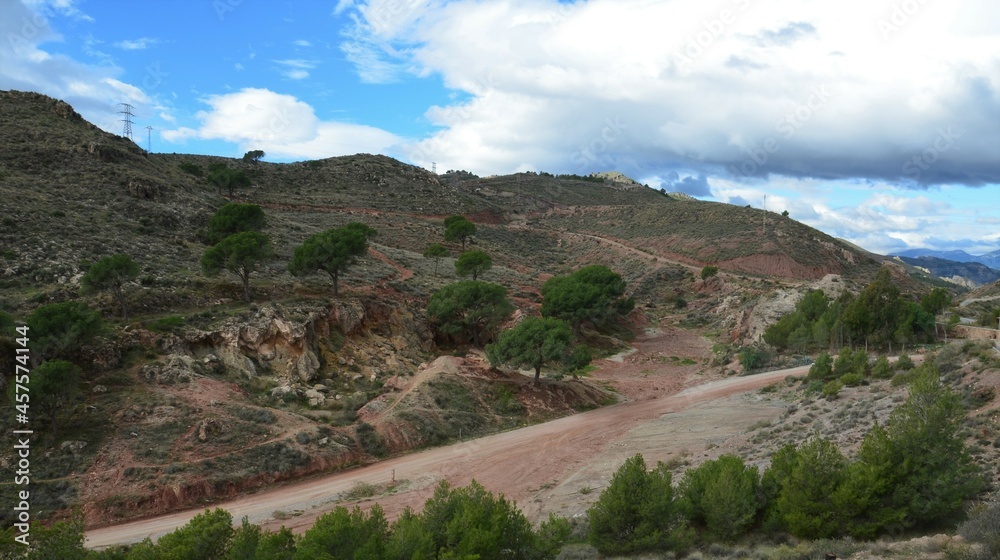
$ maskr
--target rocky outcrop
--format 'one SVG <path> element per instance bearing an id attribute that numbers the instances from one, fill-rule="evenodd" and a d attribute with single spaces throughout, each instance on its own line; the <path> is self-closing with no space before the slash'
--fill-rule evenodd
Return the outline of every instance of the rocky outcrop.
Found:
<path id="1" fill-rule="evenodd" d="M 249 379 L 262 375 L 273 376 L 283 381 L 283 386 L 312 385 L 321 378 L 335 375 L 343 369 L 349 369 L 353 375 L 376 376 L 388 371 L 415 368 L 418 354 L 430 348 L 431 335 L 424 322 L 416 317 L 410 304 L 372 299 L 335 300 L 325 307 L 285 307 L 277 304 L 261 306 L 253 315 L 229 319 L 213 331 L 192 331 L 182 338 L 164 343 L 176 353 L 181 350 L 195 361 L 215 361 L 230 374 Z M 183 378 L 183 375 L 170 373 L 179 368 L 167 368 L 165 374 L 158 370 L 148 374 Z M 301 394 L 305 388 L 295 391 Z"/>

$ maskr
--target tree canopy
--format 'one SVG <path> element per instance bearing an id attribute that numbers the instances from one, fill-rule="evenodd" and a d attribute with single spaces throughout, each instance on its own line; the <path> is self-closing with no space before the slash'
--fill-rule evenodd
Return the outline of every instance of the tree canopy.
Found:
<path id="1" fill-rule="evenodd" d="M 423 254 L 423 257 L 434 259 L 434 274 L 438 275 L 438 266 L 441 258 L 449 256 L 449 251 L 442 244 L 436 243 L 427 247 Z"/>
<path id="2" fill-rule="evenodd" d="M 468 337 L 477 347 L 493 338 L 496 329 L 513 313 L 514 307 L 507 297 L 507 289 L 502 286 L 475 280 L 467 280 L 454 283 L 444 287 L 432 295 L 428 302 L 427 317 L 433 329 L 440 334 L 452 337 Z"/>
<path id="3" fill-rule="evenodd" d="M 225 166 L 217 167 L 213 166 L 213 168 L 207 176 L 208 181 L 217 187 L 220 191 L 227 190 L 231 198 L 237 188 L 245 188 L 251 186 L 251 180 L 245 171 L 233 169 Z"/>
<path id="4" fill-rule="evenodd" d="M 811 291 L 797 304 L 795 311 L 784 316 L 765 330 L 764 341 L 778 349 L 788 349 L 797 352 L 841 346 L 858 342 L 870 346 L 891 348 L 895 344 L 907 344 L 933 338 L 935 331 L 934 314 L 950 303 L 950 296 L 945 291 L 933 291 L 919 303 L 901 293 L 887 269 L 883 267 L 874 279 L 856 298 L 846 291 L 835 300 L 830 300 L 821 290 Z"/>
<path id="5" fill-rule="evenodd" d="M 620 275 L 602 265 L 592 265 L 580 269 L 569 275 L 550 278 L 543 286 L 542 291 L 543 300 L 541 311 L 543 316 L 560 318 L 575 326 L 588 321 L 598 327 L 606 325 L 611 320 L 629 312 L 634 306 L 633 299 L 624 297 L 626 285 Z"/>
<path id="6" fill-rule="evenodd" d="M 245 153 L 242 159 L 246 162 L 250 162 L 256 164 L 265 156 L 265 152 L 261 150 L 250 150 Z"/>
<path id="7" fill-rule="evenodd" d="M 67 405 L 77 399 L 81 395 L 80 385 L 82 381 L 82 370 L 73 363 L 63 360 L 48 360 L 33 369 L 30 384 L 31 404 L 48 417 L 53 439 L 58 437 L 58 429 L 57 416 L 60 411 L 65 409 Z"/>
<path id="8" fill-rule="evenodd" d="M 444 220 L 445 230 L 444 237 L 446 241 L 460 241 L 462 249 L 464 252 L 467 239 L 476 233 L 476 225 L 462 216 L 455 215 L 447 218 Z"/>
<path id="9" fill-rule="evenodd" d="M 630 555 L 646 551 L 665 550 L 682 551 L 694 543 L 694 533 L 687 524 L 671 483 L 671 473 L 664 463 L 659 463 L 656 469 L 648 472 L 643 457 L 637 454 L 626 461 L 613 476 L 610 483 L 587 513 L 590 526 L 589 541 L 602 555 Z"/>
<path id="10" fill-rule="evenodd" d="M 208 235 L 210 242 L 216 243 L 231 235 L 246 231 L 261 231 L 266 228 L 267 222 L 263 210 L 259 205 L 246 203 L 227 203 L 218 209 L 209 222 Z"/>
<path id="11" fill-rule="evenodd" d="M 122 316 L 124 321 L 128 320 L 127 302 L 123 290 L 125 283 L 134 280 L 140 272 L 140 266 L 126 254 L 116 254 L 102 259 L 90 267 L 81 279 L 82 285 L 85 290 L 110 290 L 121 307 Z"/>
<path id="12" fill-rule="evenodd" d="M 251 295 L 249 284 L 250 276 L 256 266 L 270 258 L 273 254 L 270 240 L 266 234 L 255 231 L 245 231 L 227 237 L 212 247 L 206 250 L 201 258 L 200 262 L 203 273 L 207 276 L 216 276 L 224 269 L 238 276 L 242 282 L 245 301 L 251 301 Z"/>
<path id="13" fill-rule="evenodd" d="M 477 280 L 478 276 L 492 267 L 492 259 L 485 252 L 477 250 L 464 252 L 457 257 L 455 261 L 455 268 L 458 275 L 464 277 L 471 276 L 473 280 Z"/>
<path id="14" fill-rule="evenodd" d="M 515 326 L 501 333 L 495 343 L 487 345 L 486 352 L 491 365 L 510 364 L 516 367 L 532 367 L 535 372 L 535 384 L 539 382 L 541 369 L 546 363 L 570 361 L 574 355 L 573 341 L 574 336 L 569 325 L 561 319 L 528 317 Z M 573 364 L 579 368 L 584 364 Z"/>
<path id="15" fill-rule="evenodd" d="M 294 250 L 292 259 L 288 266 L 289 272 L 297 277 L 319 272 L 326 272 L 331 279 L 335 296 L 339 295 L 339 276 L 356 262 L 357 258 L 367 252 L 367 240 L 377 232 L 365 224 L 355 222 L 341 228 L 330 229 L 307 238 Z"/>
<path id="16" fill-rule="evenodd" d="M 100 333 L 104 326 L 99 313 L 81 302 L 68 301 L 60 303 L 43 305 L 35 309 L 28 317 L 26 321 L 30 328 L 32 342 L 39 351 L 40 357 L 44 359 L 72 359 L 81 346 Z"/>

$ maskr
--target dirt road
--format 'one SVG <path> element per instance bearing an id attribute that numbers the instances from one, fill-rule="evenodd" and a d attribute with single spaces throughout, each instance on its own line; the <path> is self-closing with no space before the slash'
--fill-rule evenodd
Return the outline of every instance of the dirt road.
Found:
<path id="1" fill-rule="evenodd" d="M 695 386 L 671 395 L 625 403 L 467 442 L 407 455 L 359 468 L 212 505 L 227 509 L 237 522 L 244 516 L 271 529 L 284 525 L 297 531 L 309 528 L 318 516 L 335 507 L 342 494 L 361 482 L 381 484 L 397 481 L 393 492 L 375 498 L 391 519 L 406 506 L 418 508 L 432 493 L 437 482 L 443 479 L 454 485 L 465 485 L 474 478 L 489 490 L 500 492 L 519 503 L 532 518 L 548 511 L 539 495 L 540 489 L 557 489 L 564 483 L 594 469 L 593 462 L 613 447 L 626 445 L 629 434 L 638 427 L 670 423 L 672 416 L 728 396 L 757 389 L 781 380 L 790 375 L 805 375 L 809 368 L 800 367 L 752 376 L 724 379 Z M 87 531 L 86 546 L 94 548 L 158 537 L 183 525 L 202 510 L 193 510 Z M 610 463 L 602 466 L 604 476 L 619 466 Z M 661 431 L 647 429 L 644 438 L 654 437 Z M 734 429 L 712 419 L 723 431 Z M 724 406 L 739 415 L 729 400 Z"/>

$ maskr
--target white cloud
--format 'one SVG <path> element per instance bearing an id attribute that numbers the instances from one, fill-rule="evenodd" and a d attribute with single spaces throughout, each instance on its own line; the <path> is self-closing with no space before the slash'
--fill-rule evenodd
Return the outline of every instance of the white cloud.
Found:
<path id="1" fill-rule="evenodd" d="M 310 47 L 311 43 L 307 40 L 299 39 L 301 40 L 294 40 L 292 44 L 299 47 Z"/>
<path id="2" fill-rule="evenodd" d="M 281 73 L 289 79 L 298 80 L 304 79 L 310 76 L 309 70 L 314 69 L 318 64 L 314 61 L 299 59 L 274 60 L 274 62 L 282 67 Z"/>
<path id="3" fill-rule="evenodd" d="M 89 17 L 78 10 L 73 1 L 55 1 L 22 3 L 17 1 L 0 3 L 0 60 L 4 61 L 0 75 L 0 89 L 36 91 L 68 102 L 86 118 L 104 130 L 119 133 L 121 129 L 117 104 L 123 102 L 138 104 L 150 102 L 149 95 L 138 87 L 118 80 L 123 70 L 113 64 L 87 65 L 61 54 L 53 54 L 39 47 L 40 43 L 61 39 L 48 22 L 51 17 L 62 16 L 89 22 Z"/>
<path id="4" fill-rule="evenodd" d="M 30 7 L 37 13 L 42 13 L 47 16 L 58 15 L 81 21 L 91 22 L 95 21 L 92 17 L 86 14 L 76 7 L 77 2 L 74 0 L 21 0 L 24 4 Z"/>
<path id="5" fill-rule="evenodd" d="M 133 40 L 125 40 L 114 43 L 115 47 L 125 50 L 144 50 L 158 43 L 159 39 L 145 37 Z"/>
<path id="6" fill-rule="evenodd" d="M 357 4 L 351 12 L 356 23 L 340 46 L 366 82 L 387 82 L 407 73 L 418 76 L 440 75 L 446 86 L 473 96 L 452 107 L 432 107 L 426 118 L 446 128 L 418 148 L 436 161 L 462 154 L 457 166 L 489 173 L 510 171 L 526 161 L 566 171 L 593 171 L 631 156 L 637 168 L 622 170 L 634 174 L 650 174 L 686 166 L 726 176 L 743 164 L 751 176 L 774 174 L 827 178 L 871 177 L 928 184 L 952 181 L 979 184 L 1000 180 L 995 154 L 1000 147 L 1000 128 L 986 125 L 1000 117 L 999 35 L 965 35 L 956 18 L 970 9 L 1000 17 L 1000 7 L 985 0 L 926 3 L 887 43 L 877 25 L 892 12 L 864 0 L 833 3 L 811 0 L 775 9 L 745 0 L 706 3 L 701 0 L 595 0 L 565 4 L 553 0 L 491 1 L 372 0 Z M 606 118 L 627 121 L 630 127 L 614 146 L 604 146 L 603 158 L 572 158 L 579 148 L 595 142 Z M 951 127 L 960 136 L 945 149 L 940 149 L 939 129 Z M 904 170 L 904 163 L 925 153 L 930 166 Z M 760 164 L 750 158 L 766 146 L 772 147 Z M 481 87 L 484 74 L 495 76 L 492 85 Z M 520 137 L 521 148 L 509 149 L 510 138 Z M 458 110 L 462 118 L 441 118 L 444 113 Z"/>
<path id="7" fill-rule="evenodd" d="M 321 158 L 365 152 L 374 153 L 386 153 L 400 143 L 401 139 L 392 133 L 373 127 L 357 124 L 318 120 L 312 107 L 290 95 L 280 94 L 266 89 L 247 88 L 235 93 L 213 96 L 205 100 L 211 110 L 199 112 L 197 116 L 202 123 L 198 129 L 183 127 L 162 132 L 162 137 L 169 142 L 182 142 L 191 138 L 223 140 L 237 144 L 243 149 L 262 149 L 270 155 L 280 158 L 301 159 Z"/>

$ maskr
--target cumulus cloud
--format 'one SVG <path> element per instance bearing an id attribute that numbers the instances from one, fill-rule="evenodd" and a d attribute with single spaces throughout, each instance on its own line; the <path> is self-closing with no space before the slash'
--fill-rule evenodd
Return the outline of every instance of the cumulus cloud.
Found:
<path id="1" fill-rule="evenodd" d="M 3 62 L 0 74 L 0 89 L 6 89 L 41 92 L 66 101 L 89 120 L 105 130 L 119 132 L 120 126 L 117 103 L 144 103 L 149 101 L 148 95 L 138 87 L 118 80 L 123 71 L 113 64 L 87 65 L 60 54 L 53 54 L 39 47 L 42 43 L 62 38 L 49 26 L 50 15 L 59 15 L 83 21 L 90 20 L 70 0 L 24 2 L 0 2 L 0 58 Z"/>
<path id="2" fill-rule="evenodd" d="M 290 95 L 280 94 L 263 88 L 246 88 L 236 93 L 212 96 L 204 100 L 211 108 L 196 115 L 202 125 L 197 129 L 186 127 L 163 131 L 161 136 L 169 142 L 179 143 L 191 138 L 223 140 L 237 144 L 244 150 L 260 149 L 277 158 L 321 158 L 365 152 L 374 153 L 385 153 L 392 150 L 402 140 L 392 133 L 373 127 L 355 124 L 320 120 L 311 106 Z"/>
<path id="3" fill-rule="evenodd" d="M 446 86 L 465 94 L 454 105 L 431 108 L 425 117 L 443 128 L 413 148 L 419 160 L 449 161 L 449 166 L 489 173 L 508 172 L 527 164 L 575 172 L 604 170 L 608 163 L 631 166 L 620 171 L 649 176 L 684 170 L 741 180 L 775 176 L 810 177 L 825 179 L 874 178 L 920 189 L 949 182 L 976 186 L 1000 182 L 1000 126 L 1000 37 L 994 32 L 967 33 L 964 13 L 979 12 L 982 18 L 1000 18 L 1000 6 L 985 0 L 922 4 L 887 40 L 878 23 L 892 20 L 892 11 L 863 0 L 833 3 L 814 0 L 786 6 L 776 24 L 774 11 L 743 0 L 725 2 L 617 0 L 560 3 L 553 0 L 491 1 L 372 0 L 343 6 L 356 21 L 340 46 L 365 81 L 389 81 L 403 75 L 440 75 Z M 614 142 L 596 142 L 607 118 L 627 121 L 630 128 Z M 574 157 L 591 144 L 602 149 L 592 157 Z M 496 78 L 488 87 L 481 87 L 484 73 Z"/>

